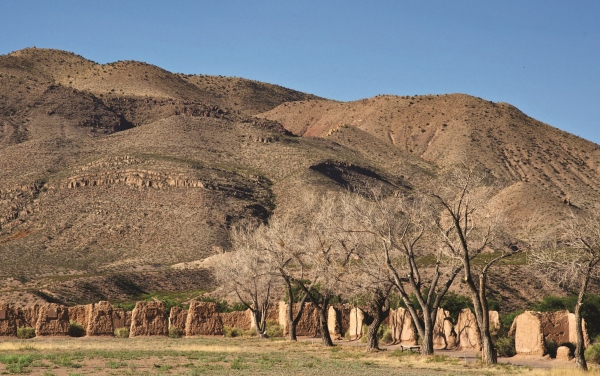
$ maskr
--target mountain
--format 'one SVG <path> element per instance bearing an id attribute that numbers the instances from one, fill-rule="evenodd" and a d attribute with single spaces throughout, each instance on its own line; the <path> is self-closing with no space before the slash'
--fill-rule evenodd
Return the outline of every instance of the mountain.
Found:
<path id="1" fill-rule="evenodd" d="M 426 189 L 440 172 L 462 161 L 476 161 L 504 184 L 490 205 L 504 209 L 516 229 L 530 213 L 537 212 L 546 231 L 569 210 L 590 210 L 598 205 L 600 147 L 530 118 L 508 104 L 494 103 L 462 94 L 412 97 L 379 96 L 346 104 L 273 85 L 239 78 L 175 74 L 145 63 L 126 61 L 101 65 L 69 52 L 31 48 L 0 56 L 0 224 L 0 270 L 5 298 L 26 304 L 46 298 L 70 303 L 104 299 L 126 299 L 144 292 L 178 290 L 209 290 L 213 287 L 208 270 L 188 267 L 229 246 L 230 226 L 249 216 L 265 220 L 274 212 L 301 216 L 301 196 L 367 182 L 388 184 L 399 190 Z M 515 305 L 549 292 L 541 288 L 536 276 L 519 269 L 496 290 Z"/>

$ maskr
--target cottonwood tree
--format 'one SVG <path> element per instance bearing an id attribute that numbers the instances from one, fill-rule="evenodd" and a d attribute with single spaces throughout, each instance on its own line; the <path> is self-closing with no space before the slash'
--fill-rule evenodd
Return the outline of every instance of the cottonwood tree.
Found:
<path id="1" fill-rule="evenodd" d="M 552 241 L 540 243 L 530 255 L 530 264 L 541 271 L 553 282 L 568 291 L 576 291 L 578 295 L 574 309 L 577 340 L 575 354 L 577 368 L 587 371 L 587 365 L 584 355 L 585 348 L 581 310 L 586 296 L 589 283 L 592 278 L 598 278 L 600 271 L 599 265 L 600 261 L 600 213 L 596 212 L 592 214 L 572 214 L 562 224 L 559 235 Z"/>
<path id="2" fill-rule="evenodd" d="M 380 188 L 366 187 L 363 193 L 366 198 L 351 194 L 344 196 L 344 210 L 348 219 L 344 230 L 351 233 L 360 233 L 377 239 L 378 247 L 373 254 L 386 269 L 409 313 L 422 340 L 421 355 L 433 355 L 433 335 L 438 308 L 443 298 L 462 268 L 462 264 L 456 262 L 455 258 L 448 258 L 430 242 L 425 242 L 426 238 L 431 238 L 432 220 L 433 216 L 428 202 L 423 196 L 407 197 L 388 195 L 387 198 Z M 429 278 L 422 275 L 422 269 L 432 266 L 428 263 L 419 261 L 422 256 L 434 256 L 433 272 Z M 418 306 L 412 303 L 411 292 L 415 296 Z"/>
<path id="3" fill-rule="evenodd" d="M 521 249 L 501 246 L 500 254 L 488 262 L 481 269 L 474 268 L 472 261 L 487 249 L 493 249 L 500 243 L 501 227 L 500 216 L 489 210 L 486 206 L 496 190 L 495 184 L 491 183 L 492 177 L 484 172 L 464 165 L 451 171 L 444 177 L 444 183 L 439 184 L 439 188 L 432 196 L 439 206 L 440 214 L 436 220 L 436 225 L 447 256 L 459 261 L 462 265 L 463 281 L 466 285 L 470 293 L 481 341 L 483 361 L 488 364 L 497 362 L 493 347 L 489 326 L 489 309 L 486 291 L 488 274 L 491 267 L 503 259 L 517 253 Z"/>
<path id="4" fill-rule="evenodd" d="M 216 279 L 224 288 L 235 293 L 241 303 L 251 311 L 252 317 L 252 323 L 256 330 L 258 336 L 263 338 L 267 337 L 266 330 L 267 312 L 271 296 L 272 289 L 275 283 L 275 277 L 272 267 L 272 262 L 268 253 L 264 252 L 256 232 L 257 224 L 252 222 L 245 222 L 232 230 L 232 245 L 233 251 L 217 255 L 213 267 Z"/>
<path id="5" fill-rule="evenodd" d="M 282 218 L 278 216 L 273 216 L 269 219 L 269 223 L 258 228 L 256 232 L 256 237 L 262 249 L 268 254 L 273 272 L 283 280 L 288 297 L 288 303 L 286 313 L 289 340 L 297 341 L 297 326 L 303 312 L 305 304 L 308 298 L 308 294 L 304 293 L 297 294 L 294 288 L 296 279 L 301 280 L 305 280 L 303 265 L 298 265 L 296 256 L 301 250 L 301 244 L 302 228 L 291 218 Z M 299 295 L 299 300 L 296 305 L 296 295 Z M 294 306 L 296 306 L 296 312 L 294 313 Z"/>
<path id="6" fill-rule="evenodd" d="M 341 279 L 346 272 L 346 268 L 355 250 L 344 243 L 336 229 L 336 224 L 340 221 L 339 201 L 336 195 L 330 194 L 314 198 L 307 202 L 307 206 L 312 214 L 309 218 L 308 222 L 303 224 L 302 241 L 301 250 L 294 253 L 294 258 L 299 268 L 297 272 L 292 275 L 293 282 L 306 294 L 313 305 L 319 311 L 319 322 L 323 346 L 333 346 L 327 322 L 329 305 L 339 288 Z"/>
<path id="7" fill-rule="evenodd" d="M 342 279 L 346 295 L 355 297 L 367 306 L 367 312 L 373 319 L 367 330 L 367 352 L 380 350 L 377 334 L 381 325 L 390 314 L 390 302 L 389 295 L 394 285 L 388 268 L 378 251 L 379 243 L 375 236 L 364 233 L 347 233 L 348 237 L 344 239 L 346 246 L 352 244 L 355 251 L 355 256 L 352 262 L 348 265 L 347 270 Z"/>

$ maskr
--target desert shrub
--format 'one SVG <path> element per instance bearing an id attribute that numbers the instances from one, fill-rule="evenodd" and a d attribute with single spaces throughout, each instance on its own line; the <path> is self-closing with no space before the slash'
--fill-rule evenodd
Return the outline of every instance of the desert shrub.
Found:
<path id="1" fill-rule="evenodd" d="M 241 329 L 236 327 L 233 327 L 225 325 L 223 329 L 224 335 L 226 337 L 234 338 L 235 337 L 239 337 L 244 335 L 244 330 Z"/>
<path id="2" fill-rule="evenodd" d="M 547 341 L 546 344 L 547 351 L 551 358 L 556 358 L 557 350 L 559 346 L 558 345 L 555 341 L 551 340 L 549 341 Z"/>
<path id="3" fill-rule="evenodd" d="M 29 373 L 30 371 L 23 368 L 30 366 L 33 361 L 33 355 L 2 355 L 0 358 L 0 362 L 6 365 L 6 370 L 7 368 L 8 373 L 18 373 L 16 374 L 25 373 Z"/>
<path id="4" fill-rule="evenodd" d="M 266 333 L 269 338 L 280 337 L 284 336 L 283 335 L 283 328 L 276 322 L 268 319 L 267 324 Z"/>
<path id="5" fill-rule="evenodd" d="M 171 338 L 180 338 L 181 336 L 178 328 L 174 326 L 173 326 L 169 328 L 168 332 L 168 336 Z"/>
<path id="6" fill-rule="evenodd" d="M 86 331 L 81 324 L 78 323 L 73 321 L 70 321 L 69 329 L 68 332 L 69 336 L 74 337 L 82 337 L 86 335 Z"/>
<path id="7" fill-rule="evenodd" d="M 384 343 L 389 343 L 393 342 L 392 334 L 391 330 L 387 324 L 383 324 L 379 326 L 378 334 L 378 338 Z"/>
<path id="8" fill-rule="evenodd" d="M 251 329 L 243 330 L 243 336 L 250 337 L 252 337 L 257 336 L 256 329 L 252 328 Z"/>
<path id="9" fill-rule="evenodd" d="M 500 337 L 496 339 L 495 345 L 497 352 L 498 356 L 505 357 L 511 357 L 516 355 L 515 343 L 514 338 L 505 336 L 507 337 Z"/>
<path id="10" fill-rule="evenodd" d="M 129 329 L 127 328 L 116 328 L 114 332 L 115 337 L 120 338 L 129 338 Z"/>
<path id="11" fill-rule="evenodd" d="M 450 314 L 453 323 L 457 322 L 460 311 L 465 308 L 473 308 L 472 301 L 469 297 L 462 295 L 457 294 L 449 290 L 443 297 L 440 304 L 440 308 L 447 310 Z M 418 307 L 418 304 L 414 306 Z"/>
<path id="12" fill-rule="evenodd" d="M 115 303 L 113 304 L 113 308 L 120 308 L 125 310 L 126 311 L 132 311 L 135 307 L 136 303 L 134 302 L 121 302 L 119 303 Z"/>
<path id="13" fill-rule="evenodd" d="M 600 344 L 594 344 L 586 349 L 585 352 L 585 359 L 589 362 L 597 364 L 600 364 Z"/>
<path id="14" fill-rule="evenodd" d="M 21 339 L 26 339 L 33 338 L 36 336 L 35 333 L 35 329 L 31 327 L 22 327 L 17 329 L 17 337 Z"/>
<path id="15" fill-rule="evenodd" d="M 507 314 L 501 314 L 499 318 L 500 320 L 500 328 L 498 332 L 498 338 L 508 336 L 508 331 L 509 331 L 516 316 L 520 315 L 524 311 L 522 310 L 517 310 Z"/>

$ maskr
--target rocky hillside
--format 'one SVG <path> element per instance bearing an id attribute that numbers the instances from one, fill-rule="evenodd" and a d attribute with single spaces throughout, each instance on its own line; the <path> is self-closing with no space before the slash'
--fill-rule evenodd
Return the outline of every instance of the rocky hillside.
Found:
<path id="1" fill-rule="evenodd" d="M 198 268 L 185 269 L 181 265 L 201 265 L 204 258 L 229 246 L 229 229 L 246 216 L 267 219 L 272 212 L 300 213 L 298 196 L 311 192 L 343 189 L 348 185 L 377 182 L 402 190 L 427 188 L 438 172 L 463 160 L 476 161 L 493 173 L 505 186 L 491 204 L 505 209 L 515 226 L 527 214 L 537 209 L 548 228 L 569 209 L 586 210 L 598 205 L 600 162 L 599 146 L 531 119 L 512 106 L 463 95 L 411 97 L 382 96 L 349 103 L 336 102 L 273 85 L 237 78 L 174 74 L 149 64 L 128 61 L 101 65 L 74 54 L 57 50 L 27 49 L 0 56 L 0 234 L 0 273 L 6 298 L 27 304 L 38 299 L 56 299 L 68 302 L 122 298 L 144 292 L 171 290 L 211 290 L 210 274 Z M 517 289 L 523 278 L 536 279 L 518 271 L 504 282 L 503 290 Z M 518 289 L 521 301 L 544 293 L 533 281 L 529 289 Z"/>

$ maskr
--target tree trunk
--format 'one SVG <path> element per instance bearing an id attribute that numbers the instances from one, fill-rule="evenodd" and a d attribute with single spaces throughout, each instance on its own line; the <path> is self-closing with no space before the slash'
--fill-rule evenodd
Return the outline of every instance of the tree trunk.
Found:
<path id="1" fill-rule="evenodd" d="M 374 319 L 368 329 L 367 336 L 367 352 L 375 351 L 379 351 L 378 340 L 377 336 L 378 332 L 380 326 L 389 315 L 389 300 L 385 297 L 381 297 L 374 302 L 373 301 L 374 315 Z"/>
<path id="2" fill-rule="evenodd" d="M 306 293 L 298 304 L 298 311 L 294 317 L 293 310 L 294 302 L 293 291 L 291 281 L 285 279 L 286 285 L 288 292 L 288 301 L 287 314 L 288 332 L 289 340 L 293 341 L 297 341 L 297 325 L 300 320 L 307 297 Z"/>
<path id="3" fill-rule="evenodd" d="M 582 322 L 581 309 L 586 292 L 590 277 L 591 271 L 591 266 L 588 266 L 587 273 L 584 275 L 583 280 L 575 307 L 574 312 L 575 316 L 576 332 L 577 340 L 576 347 L 574 355 L 577 369 L 581 370 L 586 371 L 588 370 L 587 365 L 584 354 L 585 349 L 585 345 L 583 333 L 583 327 Z"/>
<path id="4" fill-rule="evenodd" d="M 428 311 L 427 314 L 423 314 L 423 330 L 421 350 L 421 356 L 428 356 L 434 354 L 433 341 L 433 330 L 435 323 L 435 321 L 431 319 L 431 315 Z M 437 317 L 437 311 L 436 314 Z"/>
<path id="5" fill-rule="evenodd" d="M 323 297 L 320 307 L 318 307 L 319 311 L 319 315 L 320 327 L 322 338 L 322 342 L 324 346 L 330 347 L 334 346 L 329 332 L 328 325 L 328 306 L 329 298 Z"/>

